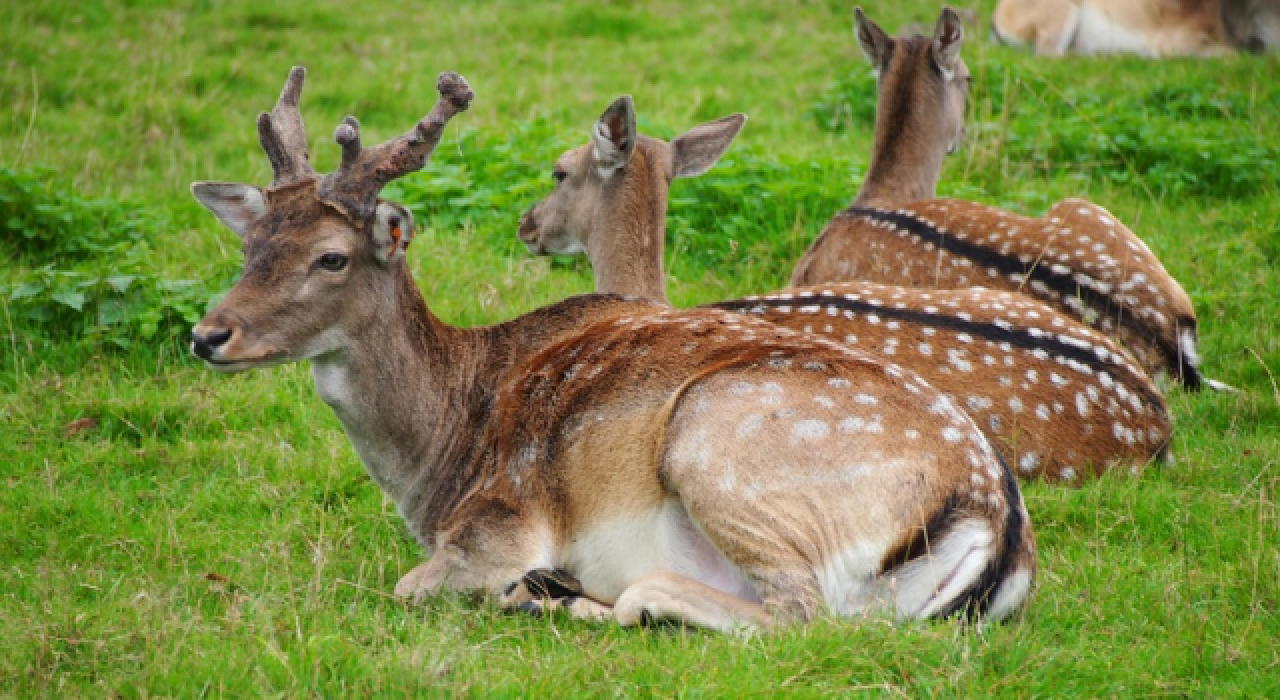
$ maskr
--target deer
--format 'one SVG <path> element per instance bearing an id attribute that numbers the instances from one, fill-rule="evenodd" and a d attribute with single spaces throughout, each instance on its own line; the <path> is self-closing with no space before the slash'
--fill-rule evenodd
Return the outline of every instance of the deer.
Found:
<path id="1" fill-rule="evenodd" d="M 473 328 L 450 327 L 431 313 L 405 260 L 416 229 L 409 209 L 379 197 L 385 183 L 424 167 L 452 116 L 466 109 L 475 95 L 461 75 L 441 73 L 436 104 L 407 134 L 364 149 L 357 119 L 346 116 L 334 133 L 343 155 L 338 170 L 321 176 L 311 168 L 299 105 L 305 71 L 295 67 L 273 109 L 258 116 L 258 137 L 274 171 L 270 187 L 221 182 L 194 182 L 193 196 L 243 240 L 244 272 L 229 292 L 192 330 L 191 351 L 215 372 L 236 372 L 307 360 L 318 395 L 334 412 L 367 472 L 391 500 L 428 558 L 399 578 L 395 595 L 420 602 L 447 590 L 481 594 L 507 609 L 633 624 L 662 620 L 720 631 L 766 630 L 810 620 L 820 614 L 994 620 L 1011 616 L 1028 601 L 1035 574 L 1035 536 L 1015 477 L 967 414 L 922 379 L 854 349 L 731 312 L 709 309 L 682 311 L 616 295 L 580 295 L 495 325 Z"/>
<path id="2" fill-rule="evenodd" d="M 1151 375 L 1167 375 L 1187 388 L 1232 389 L 1201 373 L 1197 319 L 1189 296 L 1139 237 L 1099 204 L 1072 197 L 1053 205 L 1046 216 L 1032 219 L 976 202 L 935 198 L 943 157 L 956 150 L 965 136 L 964 111 L 971 76 L 959 54 L 964 32 L 953 11 L 944 8 L 932 37 L 892 38 L 857 8 L 856 36 L 878 79 L 878 100 L 871 159 L 866 178 L 849 208 L 834 215 L 793 269 L 791 286 L 802 287 L 854 280 L 936 289 L 982 286 L 1026 294 L 1096 327 L 1122 345 Z"/>
<path id="3" fill-rule="evenodd" d="M 1152 58 L 1176 56 L 1221 56 L 1239 48 L 1251 51 L 1274 49 L 1280 42 L 1280 5 L 1270 0 L 1058 0 L 1000 0 L 993 17 L 993 33 L 1003 43 L 1031 48 L 1039 55 L 1132 53 Z"/>
<path id="4" fill-rule="evenodd" d="M 712 303 L 706 307 L 755 316 L 780 326 L 864 350 L 914 371 L 968 412 L 1020 477 L 1078 484 L 1114 465 L 1127 464 L 1135 473 L 1148 463 L 1165 461 L 1173 427 L 1162 393 L 1130 357 L 1104 335 L 1042 303 L 1016 293 L 986 289 L 926 290 L 855 281 L 800 288 Z M 558 156 L 553 167 L 554 189 L 522 216 L 517 234 L 532 254 L 586 254 L 591 262 L 597 292 L 629 295 L 666 304 L 663 249 L 670 184 L 675 178 L 697 176 L 709 170 L 728 149 L 746 121 L 740 113 L 702 124 L 668 142 L 637 133 L 634 100 L 622 95 L 591 126 L 588 142 Z"/>

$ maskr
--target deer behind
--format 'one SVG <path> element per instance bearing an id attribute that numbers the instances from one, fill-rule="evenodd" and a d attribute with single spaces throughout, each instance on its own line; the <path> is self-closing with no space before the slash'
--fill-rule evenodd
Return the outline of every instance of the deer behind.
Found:
<path id="1" fill-rule="evenodd" d="M 1163 454 L 1173 430 L 1162 395 L 1137 365 L 1107 338 L 1071 318 L 1020 294 L 982 289 L 927 290 L 855 282 L 789 290 L 785 292 L 717 303 L 711 307 L 758 316 L 778 325 L 868 350 L 882 359 L 912 369 L 967 410 L 1018 474 L 1067 481 L 1097 474 L 1116 462 L 1137 467 Z M 554 165 L 555 189 L 523 217 L 518 233 L 532 253 L 586 253 L 592 262 L 597 291 L 633 295 L 664 303 L 663 250 L 668 189 L 673 178 L 704 173 L 725 152 L 745 121 L 737 114 L 698 126 L 668 143 L 636 133 L 634 105 L 628 96 L 611 105 L 592 128 L 590 143 L 563 154 Z"/>
<path id="2" fill-rule="evenodd" d="M 993 17 L 994 34 L 1005 43 L 1028 46 L 1042 55 L 1130 53 L 1156 58 L 1185 55 L 1215 56 L 1230 52 L 1234 48 L 1259 51 L 1280 46 L 1277 20 L 1280 16 L 1280 3 L 1267 0 L 1001 0 Z"/>
<path id="3" fill-rule="evenodd" d="M 359 124 L 349 116 L 334 134 L 344 153 L 339 171 L 321 177 L 310 169 L 298 104 L 304 72 L 295 68 L 275 109 L 259 118 L 259 135 L 276 174 L 270 188 L 228 183 L 195 183 L 194 195 L 244 240 L 245 274 L 193 331 L 192 350 L 216 371 L 237 371 L 308 359 L 318 393 L 334 410 L 367 470 L 392 499 L 430 558 L 400 579 L 396 593 L 419 599 L 444 589 L 487 592 L 512 607 L 563 608 L 580 617 L 611 617 L 626 625 L 664 617 L 719 630 L 808 619 L 823 609 L 846 615 L 881 611 L 894 616 L 1009 615 L 1027 600 L 1034 571 L 1034 541 L 1016 480 L 966 414 L 921 381 L 855 350 L 717 309 L 676 312 L 646 301 L 599 295 L 574 298 L 494 326 L 466 330 L 445 325 L 430 313 L 403 258 L 415 232 L 409 211 L 377 196 L 385 182 L 424 166 L 450 116 L 468 106 L 472 92 L 459 76 L 444 73 L 437 84 L 442 98 L 412 132 L 369 150 L 361 147 Z"/>
<path id="4" fill-rule="evenodd" d="M 1119 341 L 1152 374 L 1166 373 L 1193 390 L 1206 383 L 1215 388 L 1226 387 L 1201 375 L 1197 319 L 1189 297 L 1142 240 L 1100 206 L 1075 198 L 1055 204 L 1045 218 L 1027 218 L 974 202 L 934 199 L 941 159 L 954 146 L 957 132 L 950 107 L 967 89 L 958 52 L 963 36 L 959 23 L 945 10 L 933 38 L 892 39 L 859 11 L 856 37 L 878 73 L 879 94 L 871 169 L 852 206 L 832 219 L 795 267 L 791 281 L 794 287 L 853 280 L 942 289 L 979 285 L 1027 294 L 1092 325 Z"/>

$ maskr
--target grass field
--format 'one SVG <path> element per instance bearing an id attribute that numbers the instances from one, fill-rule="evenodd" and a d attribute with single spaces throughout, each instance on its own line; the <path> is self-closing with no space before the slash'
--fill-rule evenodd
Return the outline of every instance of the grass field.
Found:
<path id="1" fill-rule="evenodd" d="M 584 260 L 529 259 L 514 236 L 517 216 L 547 190 L 554 156 L 584 139 L 591 121 L 618 93 L 634 94 L 643 130 L 664 137 L 735 110 L 752 118 L 728 157 L 704 178 L 675 184 L 668 235 L 671 298 L 681 306 L 779 287 L 824 220 L 851 199 L 867 163 L 875 85 L 852 37 L 852 6 L 844 2 L 610 3 L 380 3 L 205 1 L 175 3 L 19 0 L 0 5 L 0 410 L 0 695 L 37 697 L 652 696 L 1280 697 L 1280 390 L 1280 64 L 1276 58 L 1237 56 L 1208 61 L 1040 60 L 987 41 L 985 27 L 971 27 L 963 53 L 974 75 L 969 141 L 945 166 L 940 191 L 1039 215 L 1054 199 L 1081 194 L 1107 206 L 1148 242 L 1196 302 L 1208 375 L 1244 388 L 1242 396 L 1169 393 L 1177 424 L 1172 466 L 1071 488 L 1030 484 L 1025 491 L 1041 548 L 1038 593 L 1022 618 L 978 631 L 955 623 L 905 624 L 832 620 L 747 640 L 671 629 L 642 630 L 505 616 L 489 603 L 451 598 L 409 607 L 388 596 L 396 580 L 422 557 L 390 505 L 368 478 L 302 365 L 222 378 L 190 359 L 182 336 L 210 297 L 230 286 L 239 265 L 238 242 L 186 194 L 192 179 L 270 180 L 252 125 L 296 62 L 311 70 L 303 104 L 317 167 L 328 171 L 339 158 L 327 136 L 345 113 L 359 115 L 369 140 L 402 132 L 432 104 L 435 73 L 458 69 L 478 92 L 472 109 L 453 123 L 429 167 L 386 192 L 413 206 L 424 228 L 410 261 L 432 310 L 454 324 L 492 323 L 592 287 Z M 888 28 L 937 16 L 934 3 L 911 1 L 868 8 Z"/>

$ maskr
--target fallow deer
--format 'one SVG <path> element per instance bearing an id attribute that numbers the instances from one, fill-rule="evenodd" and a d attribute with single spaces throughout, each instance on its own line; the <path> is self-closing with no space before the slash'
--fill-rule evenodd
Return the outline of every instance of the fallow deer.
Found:
<path id="1" fill-rule="evenodd" d="M 399 580 L 395 593 L 418 600 L 443 589 L 488 592 L 509 606 L 565 608 L 572 615 L 630 623 L 664 618 L 715 629 L 762 628 L 827 612 L 922 617 L 966 614 L 1000 618 L 1018 609 L 1029 595 L 1035 564 L 1032 530 L 1015 478 L 968 416 L 925 382 L 855 350 L 737 314 L 716 310 L 673 311 L 643 300 L 604 295 L 576 297 L 494 326 L 470 329 L 447 326 L 430 313 L 403 258 L 415 232 L 409 210 L 378 197 L 384 183 L 424 166 L 450 116 L 467 107 L 473 93 L 457 74 L 443 74 L 437 84 L 442 98 L 412 132 L 372 149 L 361 148 L 358 122 L 348 116 L 334 135 L 342 147 L 342 166 L 322 178 L 311 169 L 298 103 L 304 71 L 295 68 L 274 110 L 259 117 L 259 135 L 275 174 L 271 187 L 196 182 L 193 194 L 244 240 L 245 274 L 193 331 L 192 351 L 216 371 L 237 371 L 309 359 L 317 392 L 334 410 L 368 472 L 397 505 L 409 529 L 431 556 Z M 556 601 L 528 600 L 539 592 L 564 596 Z"/>
<path id="2" fill-rule="evenodd" d="M 1136 468 L 1165 453 L 1172 427 L 1162 395 L 1138 365 L 1103 335 L 1037 301 L 1014 293 L 980 289 L 932 291 L 855 282 L 788 290 L 779 293 L 716 303 L 710 307 L 757 315 L 776 324 L 861 348 L 913 370 L 965 408 L 1019 475 L 1069 481 L 1098 473 L 1115 462 Z M 536 254 L 586 252 L 594 269 L 597 292 L 631 294 L 664 303 L 663 248 L 669 187 L 673 178 L 705 173 L 727 149 L 745 121 L 739 114 L 698 126 L 668 143 L 636 133 L 633 100 L 622 96 L 610 106 L 592 128 L 589 143 L 561 154 L 554 166 L 555 189 L 523 217 L 517 235 Z"/>
<path id="3" fill-rule="evenodd" d="M 944 10 L 933 38 L 892 39 L 858 9 L 856 36 L 877 73 L 879 96 L 869 173 L 851 207 L 830 221 L 794 269 L 791 284 L 800 287 L 855 279 L 924 288 L 958 288 L 980 285 L 1028 294 L 1097 327 L 1120 342 L 1152 375 L 1166 372 L 1190 389 L 1229 387 L 1201 376 L 1197 320 L 1189 297 L 1142 240 L 1101 207 L 1081 199 L 1067 199 L 1053 206 L 1044 218 L 1028 218 L 975 202 L 934 198 L 942 159 L 963 137 L 963 111 L 970 77 L 959 52 L 964 33 L 951 10 Z"/>
<path id="4" fill-rule="evenodd" d="M 1213 56 L 1224 54 L 1236 48 L 1258 51 L 1276 47 L 1279 36 L 1280 3 L 1269 0 L 1001 0 L 993 17 L 994 33 L 1002 42 L 1032 47 L 1037 54 L 1060 56 L 1069 53 L 1085 54 L 1132 53 L 1154 58 L 1184 55 Z"/>

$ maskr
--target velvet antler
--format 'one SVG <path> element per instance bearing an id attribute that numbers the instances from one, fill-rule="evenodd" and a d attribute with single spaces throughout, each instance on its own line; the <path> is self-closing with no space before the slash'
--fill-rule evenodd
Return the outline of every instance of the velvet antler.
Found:
<path id="1" fill-rule="evenodd" d="M 422 168 L 441 139 L 446 124 L 452 116 L 467 109 L 474 94 L 466 80 L 456 73 L 446 72 L 439 75 L 436 86 L 440 97 L 429 113 L 408 133 L 366 150 L 361 146 L 359 124 L 354 117 L 348 115 L 336 129 L 334 137 L 342 149 L 342 160 L 338 170 L 324 177 L 319 186 L 319 194 L 328 201 L 344 209 L 350 217 L 360 219 L 372 216 L 380 189 L 392 180 Z"/>
<path id="2" fill-rule="evenodd" d="M 298 107 L 306 72 L 304 66 L 295 66 L 291 70 L 287 81 L 275 106 L 270 113 L 260 113 L 257 122 L 260 143 L 269 158 L 274 175 L 271 187 L 284 186 L 315 175 L 309 161 L 306 134 Z"/>

